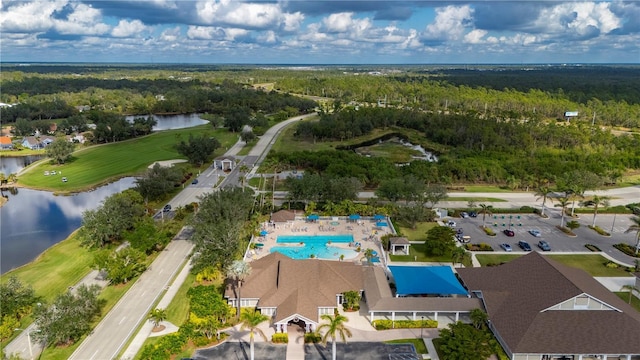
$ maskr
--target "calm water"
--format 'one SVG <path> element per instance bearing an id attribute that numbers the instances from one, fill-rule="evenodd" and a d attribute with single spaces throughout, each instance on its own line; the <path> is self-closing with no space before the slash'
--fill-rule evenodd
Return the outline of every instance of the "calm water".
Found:
<path id="1" fill-rule="evenodd" d="M 324 245 L 329 242 L 340 243 L 349 243 L 354 241 L 353 235 L 349 234 L 345 235 L 282 235 L 278 236 L 276 242 L 279 243 L 297 243 L 304 242 L 305 244 L 320 245 Z"/>
<path id="2" fill-rule="evenodd" d="M 161 130 L 178 129 L 187 128 L 209 123 L 208 121 L 200 118 L 198 114 L 180 114 L 178 115 L 150 115 L 157 121 L 157 125 L 152 129 L 155 131 Z M 149 115 L 143 116 L 138 115 L 136 116 L 128 116 L 125 118 L 129 121 L 133 121 L 134 118 L 142 117 L 146 118 Z"/>
<path id="3" fill-rule="evenodd" d="M 269 251 L 274 252 L 279 252 L 294 259 L 309 259 L 312 254 L 315 258 L 326 259 L 331 259 L 338 260 L 342 254 L 345 259 L 350 259 L 355 257 L 358 253 L 353 249 L 346 249 L 330 246 L 329 241 L 333 243 L 350 243 L 354 241 L 352 234 L 346 235 L 313 235 L 309 236 L 303 235 L 295 235 L 289 236 L 285 235 L 278 236 L 276 242 L 279 243 L 297 243 L 304 242 L 303 246 L 275 246 Z"/>
<path id="4" fill-rule="evenodd" d="M 64 239 L 81 225 L 82 213 L 88 209 L 94 209 L 109 195 L 120 192 L 134 186 L 135 178 L 129 177 L 91 191 L 68 196 L 55 196 L 50 192 L 22 189 L 17 189 L 17 194 L 13 195 L 6 190 L 2 194 L 10 199 L 0 210 L 0 269 L 1 273 L 30 262 L 46 249 Z"/>
<path id="5" fill-rule="evenodd" d="M 9 157 L 0 157 L 0 173 L 3 173 L 7 176 L 13 173 L 18 173 L 22 169 L 27 166 L 45 157 L 43 155 L 29 155 L 31 156 Z"/>

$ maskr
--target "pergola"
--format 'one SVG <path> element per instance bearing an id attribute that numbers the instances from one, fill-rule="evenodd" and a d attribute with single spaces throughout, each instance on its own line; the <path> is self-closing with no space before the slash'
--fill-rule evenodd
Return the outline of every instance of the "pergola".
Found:
<path id="1" fill-rule="evenodd" d="M 391 254 L 394 255 L 409 255 L 409 248 L 411 244 L 410 243 L 408 239 L 404 237 L 392 237 L 391 239 L 390 237 L 390 242 Z"/>

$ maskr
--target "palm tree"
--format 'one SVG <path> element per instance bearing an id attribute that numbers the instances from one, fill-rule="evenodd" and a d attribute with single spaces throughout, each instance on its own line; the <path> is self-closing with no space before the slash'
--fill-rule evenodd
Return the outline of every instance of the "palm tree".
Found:
<path id="1" fill-rule="evenodd" d="M 244 193 L 246 179 L 246 175 L 250 170 L 250 169 L 245 163 L 241 164 L 238 170 L 240 174 L 240 178 L 242 186 L 243 191 Z"/>
<path id="2" fill-rule="evenodd" d="M 370 265 L 371 263 L 371 261 L 374 256 L 373 254 L 374 250 L 370 248 L 369 248 L 365 250 L 364 255 L 367 260 L 367 264 Z"/>
<path id="3" fill-rule="evenodd" d="M 548 195 L 551 191 L 550 187 L 546 185 L 541 185 L 540 187 L 539 185 L 535 192 L 536 200 L 538 200 L 542 199 L 541 214 L 541 216 L 545 216 L 544 212 L 545 210 L 545 206 L 548 196 Z"/>
<path id="4" fill-rule="evenodd" d="M 333 316 L 327 314 L 321 315 L 322 319 L 327 321 L 327 323 L 323 324 L 318 327 L 318 331 L 326 328 L 327 332 L 323 335 L 322 340 L 325 346 L 329 337 L 330 337 L 332 342 L 332 360 L 336 360 L 336 332 L 346 344 L 346 338 L 352 336 L 350 330 L 345 327 L 344 323 L 348 321 L 348 318 L 337 313 Z"/>
<path id="5" fill-rule="evenodd" d="M 248 329 L 250 333 L 250 359 L 254 360 L 254 334 L 256 333 L 262 337 L 266 342 L 267 340 L 265 333 L 257 326 L 260 324 L 265 321 L 266 321 L 270 318 L 259 311 L 255 309 L 246 309 L 242 313 L 240 317 L 241 325 L 242 330 Z"/>
<path id="6" fill-rule="evenodd" d="M 166 320 L 167 316 L 165 309 L 156 308 L 149 313 L 149 320 L 154 324 L 154 328 L 158 328 L 159 327 L 161 322 L 165 320 Z"/>
<path id="7" fill-rule="evenodd" d="M 575 207 L 576 200 L 584 198 L 584 196 L 585 190 L 580 187 L 576 185 L 575 185 L 569 189 L 565 192 L 568 196 L 568 197 L 571 201 L 572 205 L 571 210 L 571 217 L 574 217 Z"/>
<path id="8" fill-rule="evenodd" d="M 638 255 L 638 253 L 640 249 L 640 217 L 636 216 L 635 216 L 631 218 L 632 223 L 634 223 L 624 232 L 627 233 L 636 231 L 636 238 L 635 255 Z"/>
<path id="9" fill-rule="evenodd" d="M 631 304 L 632 297 L 633 295 L 633 291 L 638 291 L 640 294 L 640 288 L 637 287 L 633 285 L 623 285 L 621 289 L 621 291 L 629 290 L 629 298 L 628 303 Z"/>
<path id="10" fill-rule="evenodd" d="M 609 201 L 612 197 L 594 195 L 592 199 L 590 200 L 585 201 L 580 205 L 585 206 L 593 206 L 594 208 L 594 214 L 592 223 L 592 227 L 595 227 L 596 222 L 596 218 L 598 213 L 599 206 L 608 207 L 609 205 Z"/>
<path id="11" fill-rule="evenodd" d="M 466 249 L 465 251 L 464 247 L 459 246 L 461 247 L 456 246 L 454 250 L 452 252 L 452 262 L 455 267 L 456 262 L 462 264 L 464 260 L 466 253 Z"/>
<path id="12" fill-rule="evenodd" d="M 481 208 L 480 213 L 484 214 L 483 215 L 482 221 L 483 219 L 483 228 L 485 225 L 485 218 L 487 214 L 491 215 L 491 210 L 492 212 L 493 208 L 491 205 L 483 204 L 479 204 L 480 208 Z"/>
<path id="13" fill-rule="evenodd" d="M 561 207 L 561 222 L 560 227 L 564 229 L 565 211 L 567 206 L 569 205 L 570 201 L 568 197 L 564 196 L 565 197 L 558 198 L 558 203 L 555 207 Z"/>
<path id="14" fill-rule="evenodd" d="M 233 279 L 235 283 L 237 291 L 237 309 L 236 318 L 239 319 L 241 310 L 241 292 L 242 282 L 250 275 L 251 271 L 250 265 L 246 262 L 239 260 L 234 260 L 231 264 L 227 270 L 227 277 Z"/>

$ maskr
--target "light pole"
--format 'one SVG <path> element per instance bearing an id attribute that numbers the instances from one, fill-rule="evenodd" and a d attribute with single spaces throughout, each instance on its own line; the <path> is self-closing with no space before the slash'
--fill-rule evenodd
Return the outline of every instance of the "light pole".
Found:
<path id="1" fill-rule="evenodd" d="M 421 328 L 420 336 L 421 334 L 421 339 L 423 338 L 423 334 L 424 322 L 424 316 L 421 316 L 421 325 L 420 330 Z"/>
<path id="2" fill-rule="evenodd" d="M 40 332 L 40 330 L 30 330 L 26 329 L 18 328 L 13 329 L 16 331 L 21 330 L 23 331 L 26 330 L 27 334 L 28 346 L 29 351 L 30 359 L 33 360 L 33 352 L 32 347 L 31 338 L 30 334 L 33 332 Z"/>
<path id="3" fill-rule="evenodd" d="M 611 229 L 611 234 L 613 234 L 615 222 L 616 221 L 616 217 L 617 213 L 614 213 L 614 216 Z"/>

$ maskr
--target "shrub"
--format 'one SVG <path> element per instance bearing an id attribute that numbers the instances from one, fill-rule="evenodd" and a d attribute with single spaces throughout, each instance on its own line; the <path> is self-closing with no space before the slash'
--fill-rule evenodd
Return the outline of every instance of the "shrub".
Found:
<path id="1" fill-rule="evenodd" d="M 420 320 L 399 320 L 395 321 L 387 320 L 374 320 L 373 325 L 376 330 L 386 330 L 394 328 L 396 329 L 407 328 L 437 328 L 438 324 L 437 320 L 431 320 L 429 319 L 424 321 Z"/>
<path id="2" fill-rule="evenodd" d="M 485 226 L 481 226 L 482 230 L 484 231 L 486 235 L 491 236 L 496 236 L 496 233 L 489 227 Z"/>
<path id="3" fill-rule="evenodd" d="M 585 247 L 591 251 L 594 252 L 600 252 L 601 250 L 600 248 L 595 245 L 589 244 L 585 244 Z"/>
<path id="4" fill-rule="evenodd" d="M 288 333 L 276 333 L 272 335 L 272 342 L 275 343 L 288 343 Z M 306 341 L 306 333 L 305 335 L 305 343 Z"/>
<path id="5" fill-rule="evenodd" d="M 588 227 L 593 230 L 597 232 L 599 234 L 603 236 L 610 236 L 610 233 L 609 233 L 603 229 L 596 225 L 597 226 L 593 226 L 589 225 Z"/>
<path id="6" fill-rule="evenodd" d="M 640 255 L 636 255 L 635 252 L 635 247 L 624 243 L 620 243 L 613 245 L 615 248 L 630 256 L 635 257 L 639 257 L 640 259 Z"/>
<path id="7" fill-rule="evenodd" d="M 312 332 L 310 333 L 305 333 L 304 338 L 304 342 L 307 343 L 318 343 L 322 341 L 322 336 L 317 332 Z"/>
<path id="8" fill-rule="evenodd" d="M 620 267 L 620 265 L 612 261 L 608 261 L 605 265 L 608 269 L 609 268 L 615 269 Z"/>
<path id="9" fill-rule="evenodd" d="M 572 230 L 566 227 L 562 227 L 558 225 L 555 227 L 564 233 L 570 236 L 577 236 L 576 234 L 571 231 Z"/>
<path id="10" fill-rule="evenodd" d="M 465 244 L 465 248 L 470 251 L 493 251 L 493 249 L 490 244 L 485 243 L 482 243 L 478 244 Z"/>

